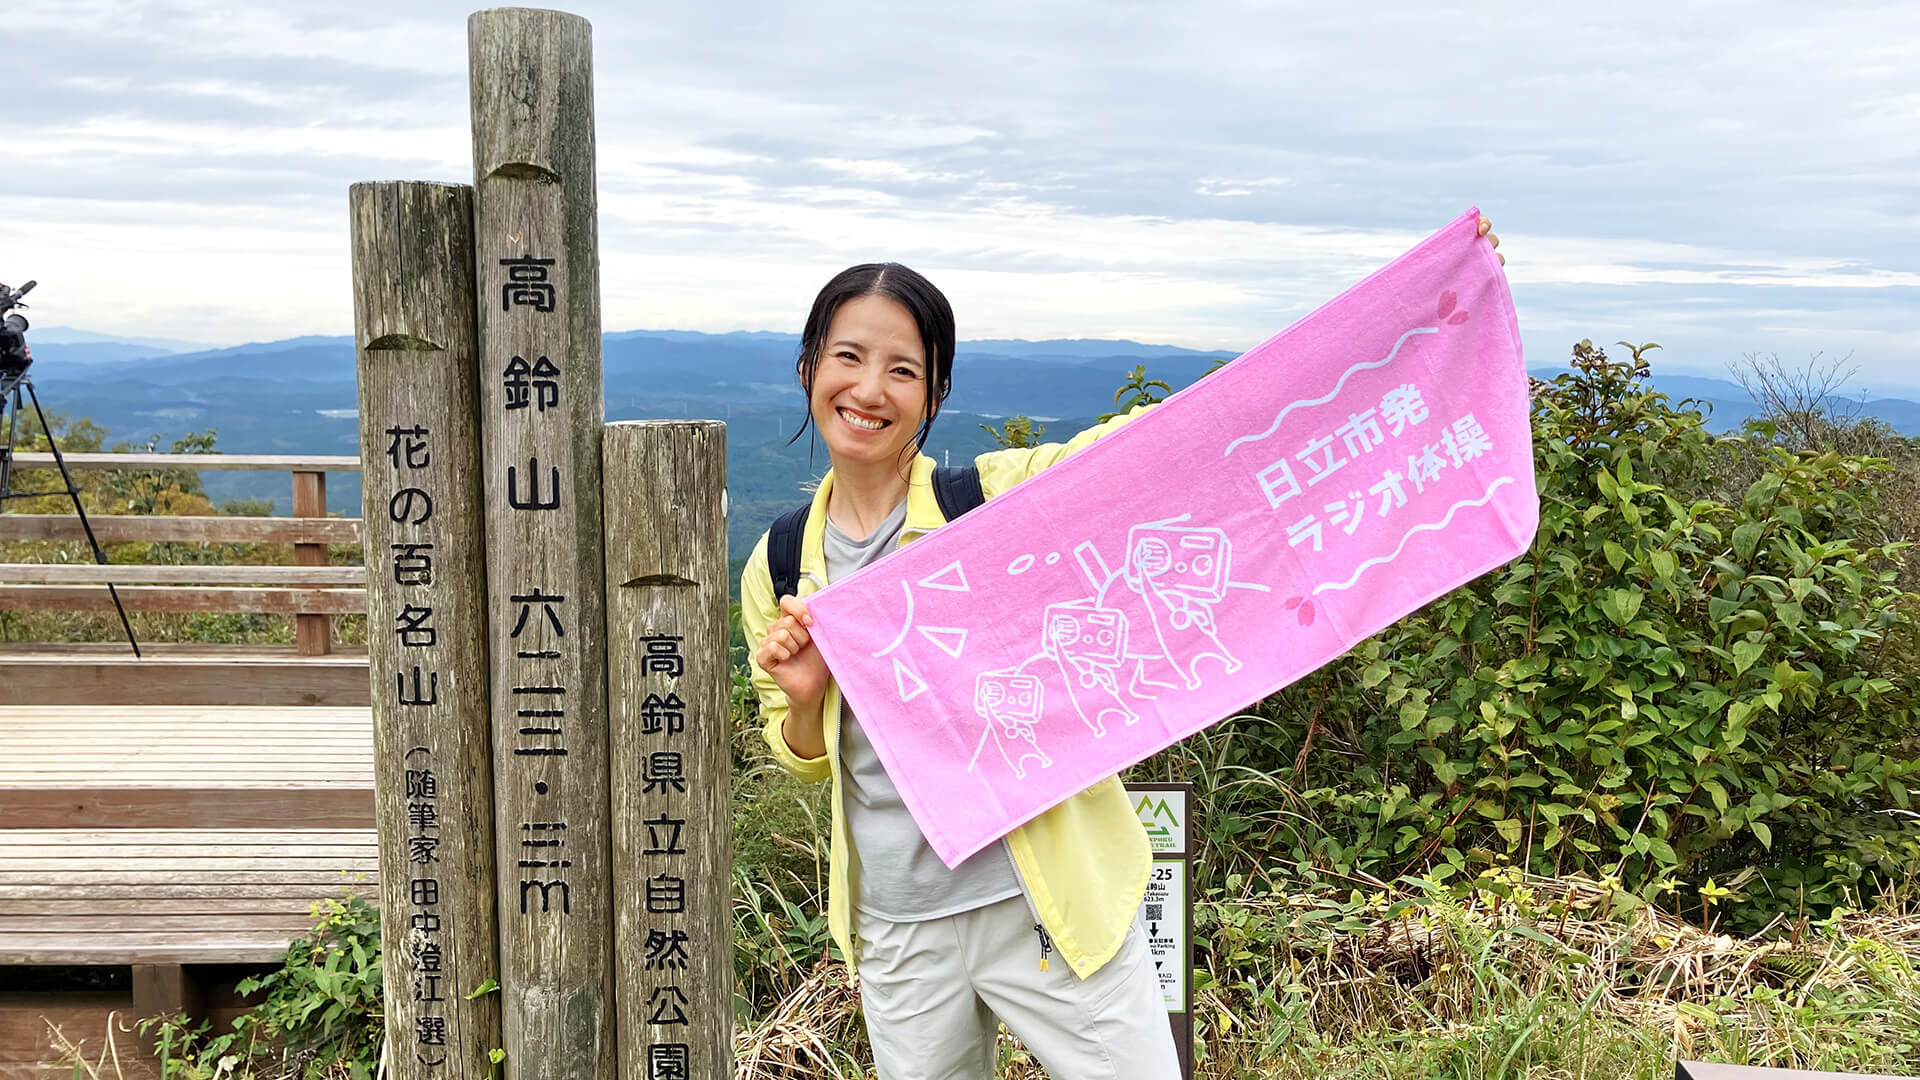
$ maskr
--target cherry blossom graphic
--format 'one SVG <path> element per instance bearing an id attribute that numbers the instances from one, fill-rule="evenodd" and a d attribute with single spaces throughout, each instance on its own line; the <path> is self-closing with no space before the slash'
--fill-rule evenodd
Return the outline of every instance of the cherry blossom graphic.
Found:
<path id="1" fill-rule="evenodd" d="M 1288 610 L 1296 611 L 1299 622 L 1303 627 L 1311 627 L 1315 620 L 1315 607 L 1312 601 L 1302 596 L 1295 596 L 1287 599 L 1284 606 Z"/>
<path id="2" fill-rule="evenodd" d="M 1455 310 L 1459 297 L 1451 290 L 1440 293 L 1436 317 L 1450 325 L 1459 325 L 1465 323 L 1470 316 L 1467 310 Z"/>

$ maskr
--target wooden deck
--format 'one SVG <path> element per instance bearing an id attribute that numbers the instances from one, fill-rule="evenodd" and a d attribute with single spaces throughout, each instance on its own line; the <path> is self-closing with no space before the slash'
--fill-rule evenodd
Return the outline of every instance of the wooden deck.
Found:
<path id="1" fill-rule="evenodd" d="M 98 706 L 0 706 L 0 829 L 330 829 L 373 829 L 371 720 L 368 709 L 102 705 Z"/>
<path id="2" fill-rule="evenodd" d="M 22 706 L 0 708 L 0 939 L 0 964 L 179 964 L 275 960 L 294 935 L 310 927 L 310 905 L 349 886 L 370 894 L 377 883 L 371 720 L 366 709 Z"/>
<path id="3" fill-rule="evenodd" d="M 129 1031 L 134 1018 L 183 1011 L 224 1026 L 248 1004 L 235 996 L 235 981 L 278 965 L 290 940 L 311 928 L 314 902 L 352 889 L 372 897 L 377 890 L 371 725 L 366 651 L 333 642 L 333 619 L 365 612 L 364 568 L 331 565 L 362 542 L 361 521 L 326 517 L 325 474 L 359 470 L 354 457 L 73 454 L 71 469 L 252 469 L 291 473 L 293 517 L 93 515 L 95 534 L 106 545 L 134 542 L 290 544 L 292 565 L 93 565 L 26 548 L 0 567 L 0 610 L 113 612 L 108 580 L 131 612 L 266 612 L 290 617 L 294 642 L 276 647 L 143 642 L 139 660 L 125 643 L 0 643 L 0 1078 L 67 1076 L 45 1021 L 55 1021 L 95 1059 L 110 1029 L 117 1029 L 118 1067 L 128 1076 L 149 1075 L 154 1061 Z M 0 541 L 72 541 L 85 537 L 76 515 L 0 513 Z M 79 980 L 50 971 L 68 965 L 115 969 Z M 15 460 L 21 470 L 50 466 L 50 455 L 22 453 Z"/>

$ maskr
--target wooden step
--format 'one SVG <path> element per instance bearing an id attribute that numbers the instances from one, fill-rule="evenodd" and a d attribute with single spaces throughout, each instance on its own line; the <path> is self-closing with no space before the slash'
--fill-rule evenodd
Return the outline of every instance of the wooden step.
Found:
<path id="1" fill-rule="evenodd" d="M 139 660 L 130 654 L 74 653 L 0 654 L 0 705 L 237 705 L 370 707 L 368 666 L 364 654 L 298 655 L 290 652 L 277 656 L 241 653 L 230 656 L 154 652 Z"/>
<path id="2" fill-rule="evenodd" d="M 273 961 L 283 955 L 288 942 L 312 927 L 311 905 L 349 890 L 377 896 L 378 858 L 376 833 L 368 828 L 353 830 L 297 829 L 216 830 L 204 829 L 8 830 L 0 847 L 0 964 L 193 964 Z"/>
<path id="3" fill-rule="evenodd" d="M 368 709 L 97 705 L 0 707 L 0 829 L 200 828 L 205 829 L 301 828 L 364 829 L 374 827 L 372 720 Z"/>

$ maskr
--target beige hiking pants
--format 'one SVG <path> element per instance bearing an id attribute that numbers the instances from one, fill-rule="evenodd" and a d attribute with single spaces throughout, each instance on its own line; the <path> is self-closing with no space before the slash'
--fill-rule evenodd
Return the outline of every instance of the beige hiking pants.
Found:
<path id="1" fill-rule="evenodd" d="M 1084 981 L 1053 951 L 1046 971 L 1041 971 L 1042 941 L 1025 898 L 1018 896 L 950 917 L 901 924 L 856 914 L 862 1002 L 879 1080 L 989 1080 L 993 1074 L 998 1016 L 1045 1067 L 1050 1080 L 1181 1080 L 1177 1052 L 1142 928 L 1137 919 L 1116 956 Z"/>

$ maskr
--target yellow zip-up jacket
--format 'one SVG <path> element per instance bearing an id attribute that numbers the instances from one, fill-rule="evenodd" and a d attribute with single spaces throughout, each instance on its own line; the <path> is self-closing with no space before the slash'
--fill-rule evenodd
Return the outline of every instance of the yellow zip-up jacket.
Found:
<path id="1" fill-rule="evenodd" d="M 1118 777 L 1109 777 L 1008 833 L 1007 844 L 1025 893 L 1063 958 L 1082 979 L 1090 975 L 1116 954 L 1143 896 L 1151 868 L 1151 850 L 1145 833 Z M 828 915 L 829 934 L 853 967 L 859 955 L 852 945 L 849 857 L 851 842 L 845 825 L 838 734 L 841 695 L 830 679 L 823 705 L 825 755 L 802 759 L 787 745 L 781 730 L 789 708 L 783 691 L 752 657 L 779 612 L 770 579 L 767 536 L 763 534 L 743 571 L 741 586 L 743 619 L 754 685 L 765 721 L 764 736 L 778 762 L 801 780 L 831 780 Z M 1068 442 L 986 453 L 976 458 L 984 493 L 991 499 L 1144 412 L 1138 409 L 1079 434 Z M 824 531 L 834 475 L 830 470 L 816 492 L 802 540 L 797 594 L 804 599 L 825 581 Z M 945 523 L 931 482 L 935 460 L 920 454 L 912 465 L 901 545 Z"/>

